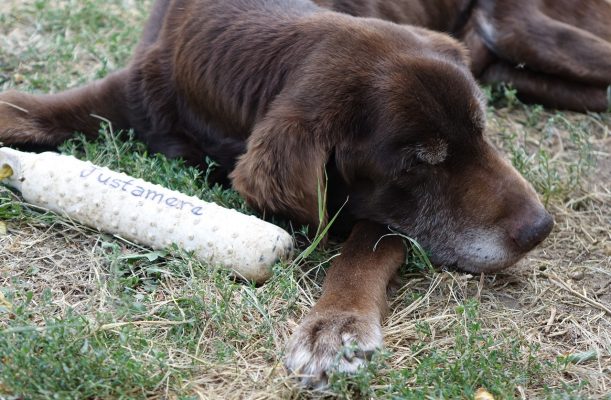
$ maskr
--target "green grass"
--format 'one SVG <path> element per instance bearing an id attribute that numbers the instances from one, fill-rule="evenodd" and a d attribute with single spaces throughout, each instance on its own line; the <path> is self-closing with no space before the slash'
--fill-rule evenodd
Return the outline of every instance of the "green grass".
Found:
<path id="1" fill-rule="evenodd" d="M 594 169 L 595 163 L 591 141 L 591 133 L 596 122 L 596 115 L 590 119 L 570 120 L 561 112 L 548 113 L 539 105 L 527 106 L 519 102 L 515 89 L 503 85 L 493 88 L 486 88 L 490 106 L 521 110 L 526 115 L 522 121 L 525 129 L 517 131 L 514 126 L 503 126 L 494 132 L 500 140 L 501 147 L 508 155 L 513 165 L 535 188 L 542 196 L 544 203 L 547 207 L 552 199 L 563 201 L 580 188 L 584 180 Z M 567 133 L 568 141 L 562 144 L 565 148 L 554 154 L 554 141 L 561 136 L 558 132 Z M 564 158 L 562 152 L 567 153 Z"/>
<path id="2" fill-rule="evenodd" d="M 142 398 L 161 385 L 168 370 L 166 354 L 158 351 L 129 325 L 112 332 L 105 330 L 95 321 L 70 313 L 60 318 L 50 316 L 37 324 L 30 322 L 35 316 L 32 312 L 32 295 L 28 294 L 25 301 L 15 305 L 10 322 L 0 333 L 0 380 L 3 395 L 37 399 L 59 398 Z M 38 304 L 36 308 L 39 313 L 46 304 Z"/>
<path id="3" fill-rule="evenodd" d="M 145 16 L 151 2 L 147 0 L 135 0 L 131 6 L 129 2 L 114 0 L 101 3 L 95 0 L 68 0 L 60 2 L 52 0 L 37 0 L 24 2 L 14 8 L 14 12 L 7 14 L 0 14 L 0 30 L 8 34 L 13 28 L 23 25 L 27 28 L 21 43 L 16 44 L 9 42 L 12 46 L 0 46 L 0 63 L 1 73 L 7 83 L 17 84 L 22 90 L 32 90 L 45 92 L 60 90 L 68 86 L 74 86 L 105 76 L 111 71 L 126 65 L 130 58 L 133 47 L 140 34 Z M 10 49 L 14 44 L 18 49 Z"/>
<path id="4" fill-rule="evenodd" d="M 415 355 L 408 367 L 399 369 L 393 368 L 388 364 L 389 354 L 382 352 L 377 353 L 370 364 L 356 375 L 335 374 L 331 378 L 333 390 L 346 398 L 423 399 L 472 399 L 478 389 L 484 388 L 498 399 L 512 399 L 519 395 L 517 387 L 545 386 L 545 380 L 549 374 L 562 370 L 567 365 L 560 360 L 549 361 L 539 359 L 537 347 L 527 342 L 519 333 L 509 336 L 497 337 L 483 330 L 478 303 L 474 300 L 468 300 L 455 308 L 457 319 L 452 327 L 453 335 L 453 344 L 448 348 L 437 348 L 431 345 L 432 334 L 429 326 L 425 325 L 419 327 L 420 341 L 411 347 L 411 353 Z M 544 393 L 546 398 L 571 398 L 577 391 L 570 387 L 565 387 L 562 393 L 545 388 Z"/>
<path id="5" fill-rule="evenodd" d="M 170 385 L 173 394 L 180 394 L 179 384 L 199 369 L 194 365 L 183 365 L 180 369 L 170 366 L 170 348 L 193 352 L 204 321 L 200 316 L 205 315 L 223 333 L 210 342 L 212 352 L 204 356 L 214 363 L 231 363 L 243 344 L 255 340 L 262 344 L 263 356 L 273 360 L 278 354 L 274 351 L 265 352 L 264 348 L 273 349 L 273 333 L 275 321 L 268 320 L 254 331 L 243 329 L 245 316 L 262 308 L 270 297 L 289 293 L 278 293 L 278 282 L 266 285 L 273 288 L 262 296 L 254 293 L 254 289 L 222 284 L 223 294 L 215 299 L 186 296 L 177 298 L 176 304 L 158 310 L 156 315 L 166 321 L 179 323 L 168 331 L 163 343 L 151 332 L 144 332 L 135 325 L 126 324 L 111 330 L 106 316 L 98 316 L 95 320 L 69 313 L 61 318 L 49 317 L 34 325 L 31 320 L 46 307 L 45 303 L 33 306 L 31 293 L 11 311 L 11 319 L 7 327 L 0 332 L 0 387 L 4 395 L 31 398 L 142 398 L 155 393 L 163 385 Z M 354 375 L 335 374 L 330 377 L 330 391 L 341 398 L 436 399 L 472 398 L 477 388 L 485 388 L 499 399 L 515 398 L 517 386 L 543 385 L 548 374 L 564 369 L 563 361 L 540 361 L 537 356 L 537 348 L 528 344 L 521 336 L 494 338 L 482 330 L 477 301 L 468 301 L 456 308 L 457 320 L 453 327 L 455 343 L 448 349 L 437 349 L 430 346 L 430 328 L 420 326 L 421 340 L 412 346 L 413 359 L 408 367 L 398 369 L 389 367 L 390 353 L 378 352 L 369 365 Z M 545 398 L 579 398 L 577 388 L 565 387 L 563 391 L 545 389 Z M 134 317 L 143 306 L 121 303 L 118 308 L 119 313 L 127 306 L 126 314 Z M 236 292 L 251 292 L 243 302 L 235 301 Z"/>

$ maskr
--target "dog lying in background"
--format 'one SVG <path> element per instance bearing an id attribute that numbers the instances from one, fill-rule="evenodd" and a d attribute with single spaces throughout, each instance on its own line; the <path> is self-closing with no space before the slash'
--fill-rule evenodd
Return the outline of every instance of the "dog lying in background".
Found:
<path id="1" fill-rule="evenodd" d="M 611 83 L 611 1 L 606 0 L 368 0 L 316 0 L 321 5 L 356 16 L 380 18 L 402 24 L 410 24 L 448 33 L 462 41 L 469 49 L 472 73 L 485 84 L 502 82 L 512 84 L 523 101 L 543 104 L 548 107 L 578 111 L 604 112 L 610 107 L 611 93 L 608 88 Z"/>
<path id="2" fill-rule="evenodd" d="M 366 361 L 367 354 L 382 344 L 381 321 L 386 309 L 386 287 L 406 256 L 402 240 L 385 236 L 389 227 L 416 239 L 429 252 L 432 262 L 476 273 L 494 271 L 510 266 L 541 242 L 551 231 L 553 222 L 530 185 L 490 144 L 485 136 L 485 101 L 471 71 L 485 81 L 500 79 L 512 82 L 522 94 L 549 100 L 552 105 L 580 109 L 602 109 L 611 60 L 609 44 L 600 36 L 578 29 L 580 18 L 553 14 L 557 2 L 357 0 L 349 1 L 269 0 L 157 0 L 130 65 L 98 82 L 58 94 L 32 95 L 10 91 L 0 95 L 0 142 L 9 145 L 58 145 L 78 131 L 95 138 L 101 115 L 117 129 L 131 129 L 153 150 L 200 166 L 207 155 L 218 162 L 234 187 L 256 210 L 286 217 L 315 229 L 319 222 L 318 189 L 329 190 L 330 211 L 349 198 L 344 211 L 352 231 L 325 279 L 322 297 L 289 340 L 285 365 L 309 385 L 323 384 L 343 346 L 355 344 L 360 350 L 340 358 L 338 369 L 351 372 Z M 609 3 L 592 0 L 586 3 L 562 1 L 569 9 L 594 10 L 609 14 Z M 453 33 L 464 40 L 471 52 L 451 36 L 425 28 Z M 513 69 L 515 63 L 524 63 L 525 68 Z M 563 17 L 576 25 L 560 23 Z"/>

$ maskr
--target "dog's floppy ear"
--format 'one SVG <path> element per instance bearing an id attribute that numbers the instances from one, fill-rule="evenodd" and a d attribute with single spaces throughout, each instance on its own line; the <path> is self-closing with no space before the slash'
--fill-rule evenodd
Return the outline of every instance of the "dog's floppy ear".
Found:
<path id="1" fill-rule="evenodd" d="M 268 212 L 289 217 L 295 222 L 317 227 L 319 223 L 325 224 L 326 214 L 320 222 L 318 192 L 324 193 L 326 184 L 324 174 L 324 169 L 332 146 L 328 138 L 311 131 L 299 114 L 284 107 L 275 107 L 262 121 L 256 124 L 248 141 L 247 152 L 239 158 L 237 165 L 231 175 L 233 186 L 246 200 L 252 206 L 262 212 Z"/>

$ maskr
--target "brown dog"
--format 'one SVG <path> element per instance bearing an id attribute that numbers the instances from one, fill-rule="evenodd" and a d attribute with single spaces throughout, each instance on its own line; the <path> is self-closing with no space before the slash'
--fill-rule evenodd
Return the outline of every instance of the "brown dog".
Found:
<path id="1" fill-rule="evenodd" d="M 381 18 L 398 23 L 415 25 L 449 33 L 464 42 L 470 50 L 472 72 L 484 83 L 507 82 L 514 86 L 523 100 L 540 103 L 550 107 L 581 111 L 606 111 L 610 104 L 608 88 L 611 82 L 611 1 L 607 0 L 367 0 L 316 0 L 321 5 L 356 16 Z"/>
<path id="2" fill-rule="evenodd" d="M 9 92 L 0 95 L 0 140 L 6 144 L 27 143 L 57 145 L 78 130 L 94 137 L 98 129 L 98 115 L 109 119 L 116 128 L 132 128 L 152 149 L 199 165 L 207 155 L 221 162 L 223 170 L 230 171 L 233 185 L 257 210 L 278 214 L 314 227 L 318 225 L 317 189 L 325 184 L 325 168 L 328 172 L 330 200 L 339 203 L 350 199 L 343 212 L 356 222 L 342 253 L 328 273 L 322 299 L 295 333 L 288 346 L 286 364 L 290 370 L 303 374 L 305 383 L 322 382 L 342 347 L 354 343 L 361 349 L 341 359 L 339 368 L 350 372 L 363 362 L 368 352 L 382 344 L 380 320 L 384 312 L 386 285 L 404 258 L 404 247 L 398 238 L 380 238 L 390 226 L 416 239 L 430 252 L 432 262 L 474 272 L 496 271 L 514 263 L 548 235 L 554 223 L 529 184 L 495 151 L 484 136 L 486 103 L 469 69 L 469 59 L 463 46 L 445 34 L 370 18 L 359 18 L 321 8 L 308 0 L 158 0 L 130 66 L 101 81 L 59 94 L 38 96 Z"/>

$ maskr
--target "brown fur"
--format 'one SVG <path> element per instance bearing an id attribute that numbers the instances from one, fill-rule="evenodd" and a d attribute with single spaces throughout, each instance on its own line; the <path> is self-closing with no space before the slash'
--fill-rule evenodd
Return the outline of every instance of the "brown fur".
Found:
<path id="1" fill-rule="evenodd" d="M 609 106 L 606 92 L 611 80 L 611 2 L 604 0 L 427 0 L 317 0 L 320 4 L 351 15 L 381 18 L 398 23 L 415 25 L 450 33 L 464 42 L 471 52 L 473 73 L 484 83 L 506 82 L 512 84 L 524 100 L 543 104 L 550 107 L 582 111 L 605 111 Z M 493 27 L 496 35 L 490 35 L 485 26 Z"/>
<path id="2" fill-rule="evenodd" d="M 535 1 L 527 15 L 507 1 L 319 0 L 317 5 L 307 0 L 158 0 L 130 66 L 96 83 L 59 94 L 35 96 L 10 91 L 0 95 L 0 140 L 6 144 L 59 144 L 77 130 L 94 137 L 101 116 L 118 128 L 132 128 L 151 149 L 200 165 L 207 155 L 221 164 L 220 176 L 229 176 L 235 189 L 258 211 L 284 216 L 315 229 L 319 222 L 317 190 L 328 190 L 330 213 L 349 199 L 341 215 L 346 228 L 355 228 L 325 282 L 324 296 L 290 342 L 287 364 L 291 370 L 311 373 L 310 384 L 323 379 L 338 348 L 354 340 L 368 351 L 382 344 L 379 323 L 385 304 L 384 290 L 405 253 L 399 240 L 386 238 L 373 250 L 386 225 L 415 238 L 428 250 L 434 263 L 476 272 L 493 271 L 511 265 L 547 236 L 553 224 L 530 185 L 497 153 L 485 138 L 485 103 L 469 67 L 485 80 L 507 79 L 527 95 L 535 95 L 550 82 L 555 86 L 537 97 L 561 107 L 596 109 L 603 105 L 599 95 L 608 77 L 607 61 L 608 27 L 601 23 L 585 26 L 581 16 L 567 16 L 552 2 Z M 481 22 L 492 21 L 502 34 L 498 38 L 485 35 Z M 449 36 L 422 27 L 459 34 L 471 51 L 471 66 L 466 48 Z M 350 371 L 367 357 L 353 354 L 343 367 Z M 568 54 L 555 65 L 553 55 L 564 50 Z M 568 45 L 557 38 L 559 34 L 575 39 Z M 524 60 L 525 71 L 509 67 Z M 574 99 L 568 94 L 571 88 L 580 91 Z M 537 41 L 527 36 L 534 28 Z M 517 33 L 511 32 L 511 25 L 523 29 Z M 600 1 L 590 0 L 596 9 Z"/>

